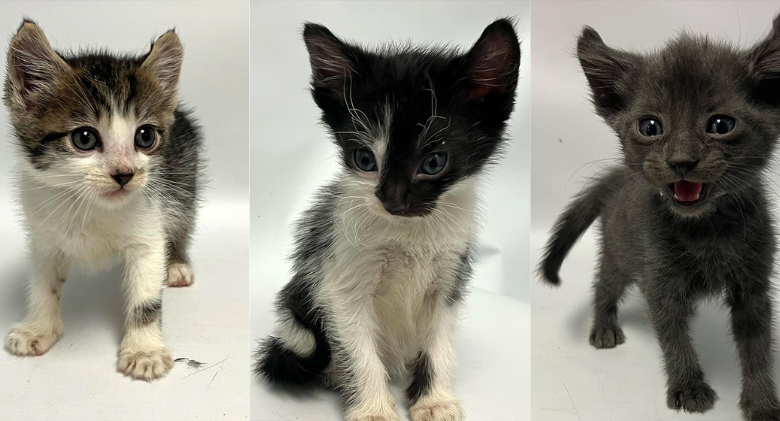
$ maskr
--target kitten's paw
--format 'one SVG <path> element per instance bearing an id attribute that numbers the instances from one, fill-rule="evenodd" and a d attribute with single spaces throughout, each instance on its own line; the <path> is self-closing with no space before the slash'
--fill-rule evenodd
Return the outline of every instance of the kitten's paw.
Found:
<path id="1" fill-rule="evenodd" d="M 118 369 L 126 375 L 138 379 L 149 381 L 163 377 L 172 367 L 172 359 L 167 348 L 163 348 L 144 351 L 132 350 L 124 350 L 120 352 L 118 365 Z"/>
<path id="2" fill-rule="evenodd" d="M 177 263 L 171 265 L 168 269 L 168 273 L 166 283 L 172 287 L 184 287 L 192 285 L 194 282 L 194 274 L 189 265 L 181 263 Z"/>
<path id="3" fill-rule="evenodd" d="M 357 415 L 347 416 L 345 420 L 348 421 L 401 421 L 401 418 L 397 414 L 393 413 L 394 414 L 382 415 Z"/>
<path id="4" fill-rule="evenodd" d="M 777 400 L 774 396 L 769 397 L 761 396 L 752 396 L 743 392 L 740 402 L 740 406 L 743 411 L 745 419 L 748 421 L 780 421 L 780 405 L 776 404 Z"/>
<path id="5" fill-rule="evenodd" d="M 598 349 L 605 349 L 614 348 L 618 345 L 625 343 L 625 337 L 621 328 L 617 326 L 611 326 L 609 327 L 594 327 L 591 333 L 590 340 L 591 345 Z"/>
<path id="6" fill-rule="evenodd" d="M 390 408 L 383 410 L 375 408 L 368 410 L 353 410 L 348 413 L 345 419 L 347 421 L 401 421 L 401 419 L 391 406 Z"/>
<path id="7" fill-rule="evenodd" d="M 667 392 L 667 403 L 670 408 L 676 410 L 682 410 L 689 413 L 704 413 L 712 408 L 717 397 L 713 389 L 707 384 L 702 382 L 698 385 L 679 389 L 671 390 Z"/>
<path id="8" fill-rule="evenodd" d="M 5 344 L 8 351 L 15 355 L 26 356 L 39 356 L 45 353 L 57 340 L 62 330 L 61 324 L 52 328 L 44 328 L 31 325 L 25 323 L 21 323 L 13 328 L 7 336 Z"/>
<path id="9" fill-rule="evenodd" d="M 780 421 L 780 408 L 776 408 L 771 410 L 766 411 L 762 411 L 750 412 L 746 413 L 746 419 L 749 421 Z"/>
<path id="10" fill-rule="evenodd" d="M 410 416 L 412 421 L 461 421 L 465 419 L 465 413 L 459 401 L 455 400 L 449 400 L 436 402 L 428 401 L 421 401 L 417 403 L 410 408 Z"/>

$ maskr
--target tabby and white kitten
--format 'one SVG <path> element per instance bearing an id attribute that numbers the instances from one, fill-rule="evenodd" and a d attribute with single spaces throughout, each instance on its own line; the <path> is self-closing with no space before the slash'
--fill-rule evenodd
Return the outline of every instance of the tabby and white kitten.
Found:
<path id="1" fill-rule="evenodd" d="M 628 286 L 636 283 L 647 300 L 649 318 L 659 339 L 667 377 L 667 404 L 671 409 L 702 413 L 712 408 L 717 396 L 706 381 L 690 335 L 690 321 L 700 300 L 720 296 L 731 311 L 731 329 L 741 363 L 743 388 L 740 405 L 747 420 L 780 420 L 780 408 L 772 368 L 773 328 L 772 277 L 776 245 L 765 176 L 780 133 L 780 17 L 776 17 L 771 35 L 745 51 L 707 38 L 685 34 L 669 42 L 663 49 L 645 55 L 608 48 L 595 30 L 586 27 L 578 40 L 578 57 L 591 88 L 596 111 L 618 135 L 624 162 L 596 181 L 571 203 L 558 221 L 540 269 L 547 282 L 559 284 L 558 270 L 573 244 L 598 217 L 601 221 L 601 253 L 594 298 L 594 322 L 590 340 L 595 348 L 612 348 L 626 341 L 617 319 L 618 305 Z"/>
<path id="2" fill-rule="evenodd" d="M 75 262 L 93 270 L 102 267 L 111 255 L 122 258 L 127 302 L 126 331 L 119 354 L 118 369 L 127 375 L 144 380 L 159 378 L 171 368 L 172 361 L 161 335 L 162 288 L 166 282 L 171 286 L 189 286 L 194 280 L 187 253 L 197 200 L 201 136 L 192 119 L 178 106 L 177 89 L 184 49 L 173 31 L 164 34 L 153 44 L 150 52 L 140 57 L 114 56 L 104 53 L 59 54 L 52 49 L 40 27 L 26 20 L 11 41 L 4 95 L 16 137 L 20 168 L 19 192 L 29 234 L 32 263 L 28 316 L 7 334 L 6 349 L 17 355 L 42 355 L 56 342 L 63 329 L 60 313 L 61 292 L 70 268 Z"/>
<path id="3" fill-rule="evenodd" d="M 520 57 L 519 43 L 511 21 L 501 19 L 488 26 L 472 49 L 464 53 L 442 48 L 393 47 L 373 51 L 343 42 L 322 25 L 306 24 L 303 35 L 310 55 L 313 98 L 322 111 L 322 118 L 340 150 L 343 167 L 335 180 L 320 191 L 315 202 L 298 224 L 293 260 L 295 275 L 278 297 L 278 324 L 274 334 L 261 344 L 255 371 L 275 385 L 331 385 L 344 395 L 347 421 L 398 420 L 387 378 L 399 376 L 408 379 L 407 393 L 412 420 L 462 420 L 463 408 L 453 394 L 451 376 L 455 360 L 454 341 L 457 316 L 470 274 L 475 235 L 476 189 L 486 166 L 495 161 L 503 143 L 506 122 L 513 109 Z"/>

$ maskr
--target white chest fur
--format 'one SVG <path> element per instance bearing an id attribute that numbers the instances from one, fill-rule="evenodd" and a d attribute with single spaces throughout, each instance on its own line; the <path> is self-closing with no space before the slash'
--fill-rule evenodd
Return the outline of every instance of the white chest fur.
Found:
<path id="1" fill-rule="evenodd" d="M 388 369 L 394 373 L 402 372 L 405 364 L 419 348 L 419 343 L 426 334 L 419 329 L 418 322 L 430 307 L 428 301 L 441 299 L 440 292 L 447 289 L 455 279 L 455 275 L 461 256 L 473 241 L 476 223 L 475 218 L 476 197 L 473 180 L 464 180 L 440 198 L 436 209 L 425 217 L 406 218 L 383 215 L 379 209 L 354 213 L 354 203 L 342 202 L 338 210 L 332 257 L 325 263 L 320 294 L 331 303 L 339 299 L 342 306 L 363 303 L 366 297 L 370 297 L 376 326 L 375 339 L 380 356 Z"/>
<path id="2" fill-rule="evenodd" d="M 163 226 L 160 208 L 139 193 L 121 208 L 111 209 L 96 204 L 95 199 L 79 192 L 44 186 L 30 179 L 23 179 L 20 185 L 21 202 L 34 248 L 42 252 L 60 253 L 69 258 L 77 261 L 89 268 L 96 268 L 109 262 L 108 259 L 129 246 L 141 244 L 152 244 L 159 243 L 163 237 Z"/>

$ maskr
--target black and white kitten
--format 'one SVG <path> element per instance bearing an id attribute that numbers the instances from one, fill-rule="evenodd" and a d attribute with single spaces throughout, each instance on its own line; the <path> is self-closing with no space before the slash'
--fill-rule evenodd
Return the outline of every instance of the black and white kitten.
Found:
<path id="1" fill-rule="evenodd" d="M 458 312 L 469 277 L 476 229 L 476 189 L 486 166 L 495 161 L 504 141 L 504 127 L 513 109 L 520 57 L 519 43 L 511 21 L 501 19 L 488 26 L 473 48 L 465 53 L 443 48 L 394 47 L 373 51 L 343 42 L 322 25 L 306 24 L 303 34 L 312 65 L 312 94 L 340 152 L 344 166 L 335 181 L 324 187 L 298 224 L 293 260 L 295 275 L 278 297 L 278 324 L 273 335 L 262 343 L 255 370 L 273 384 L 285 385 L 328 384 L 340 390 L 345 400 L 347 421 L 399 420 L 388 386 L 389 377 L 407 378 L 412 420 L 463 420 L 463 410 L 452 389 L 451 376 L 455 361 L 454 338 Z"/>
<path id="2" fill-rule="evenodd" d="M 176 93 L 184 50 L 175 32 L 164 33 L 153 45 L 150 52 L 140 57 L 111 55 L 104 53 L 59 54 L 53 50 L 39 26 L 25 20 L 10 44 L 4 96 L 16 137 L 20 168 L 19 192 L 29 234 L 32 263 L 28 316 L 7 335 L 6 348 L 16 355 L 41 355 L 49 349 L 63 331 L 60 313 L 61 292 L 71 265 L 77 263 L 96 269 L 111 256 L 118 255 L 122 258 L 127 302 L 126 331 L 119 354 L 118 369 L 132 377 L 149 380 L 163 376 L 173 365 L 161 334 L 162 286 L 189 286 L 194 280 L 187 253 L 197 202 L 201 137 L 192 119 L 179 107 Z"/>
<path id="3" fill-rule="evenodd" d="M 618 304 L 628 286 L 637 283 L 648 303 L 649 317 L 661 345 L 667 377 L 667 404 L 672 409 L 703 413 L 713 407 L 717 395 L 706 382 L 690 336 L 690 320 L 700 299 L 721 296 L 731 311 L 731 332 L 736 342 L 742 368 L 743 388 L 740 404 L 746 420 L 780 420 L 780 410 L 772 368 L 772 277 L 775 251 L 773 217 L 769 210 L 765 174 L 780 133 L 780 16 L 768 37 L 746 51 L 703 37 L 683 35 L 669 42 L 663 49 L 644 55 L 608 48 L 594 29 L 586 27 L 578 40 L 578 56 L 590 86 L 596 111 L 619 136 L 624 162 L 581 193 L 560 217 L 539 270 L 550 284 L 560 284 L 558 272 L 567 253 L 592 222 L 601 217 L 601 259 L 595 287 L 594 323 L 590 341 L 597 348 L 611 348 L 625 341 L 617 320 Z"/>

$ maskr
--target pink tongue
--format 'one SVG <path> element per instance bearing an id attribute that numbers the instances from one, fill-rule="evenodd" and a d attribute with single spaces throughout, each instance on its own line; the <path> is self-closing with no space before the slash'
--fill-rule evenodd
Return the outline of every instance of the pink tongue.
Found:
<path id="1" fill-rule="evenodd" d="M 677 200 L 683 202 L 693 202 L 699 199 L 700 194 L 702 189 L 702 183 L 695 183 L 682 180 L 674 183 L 674 193 Z"/>

